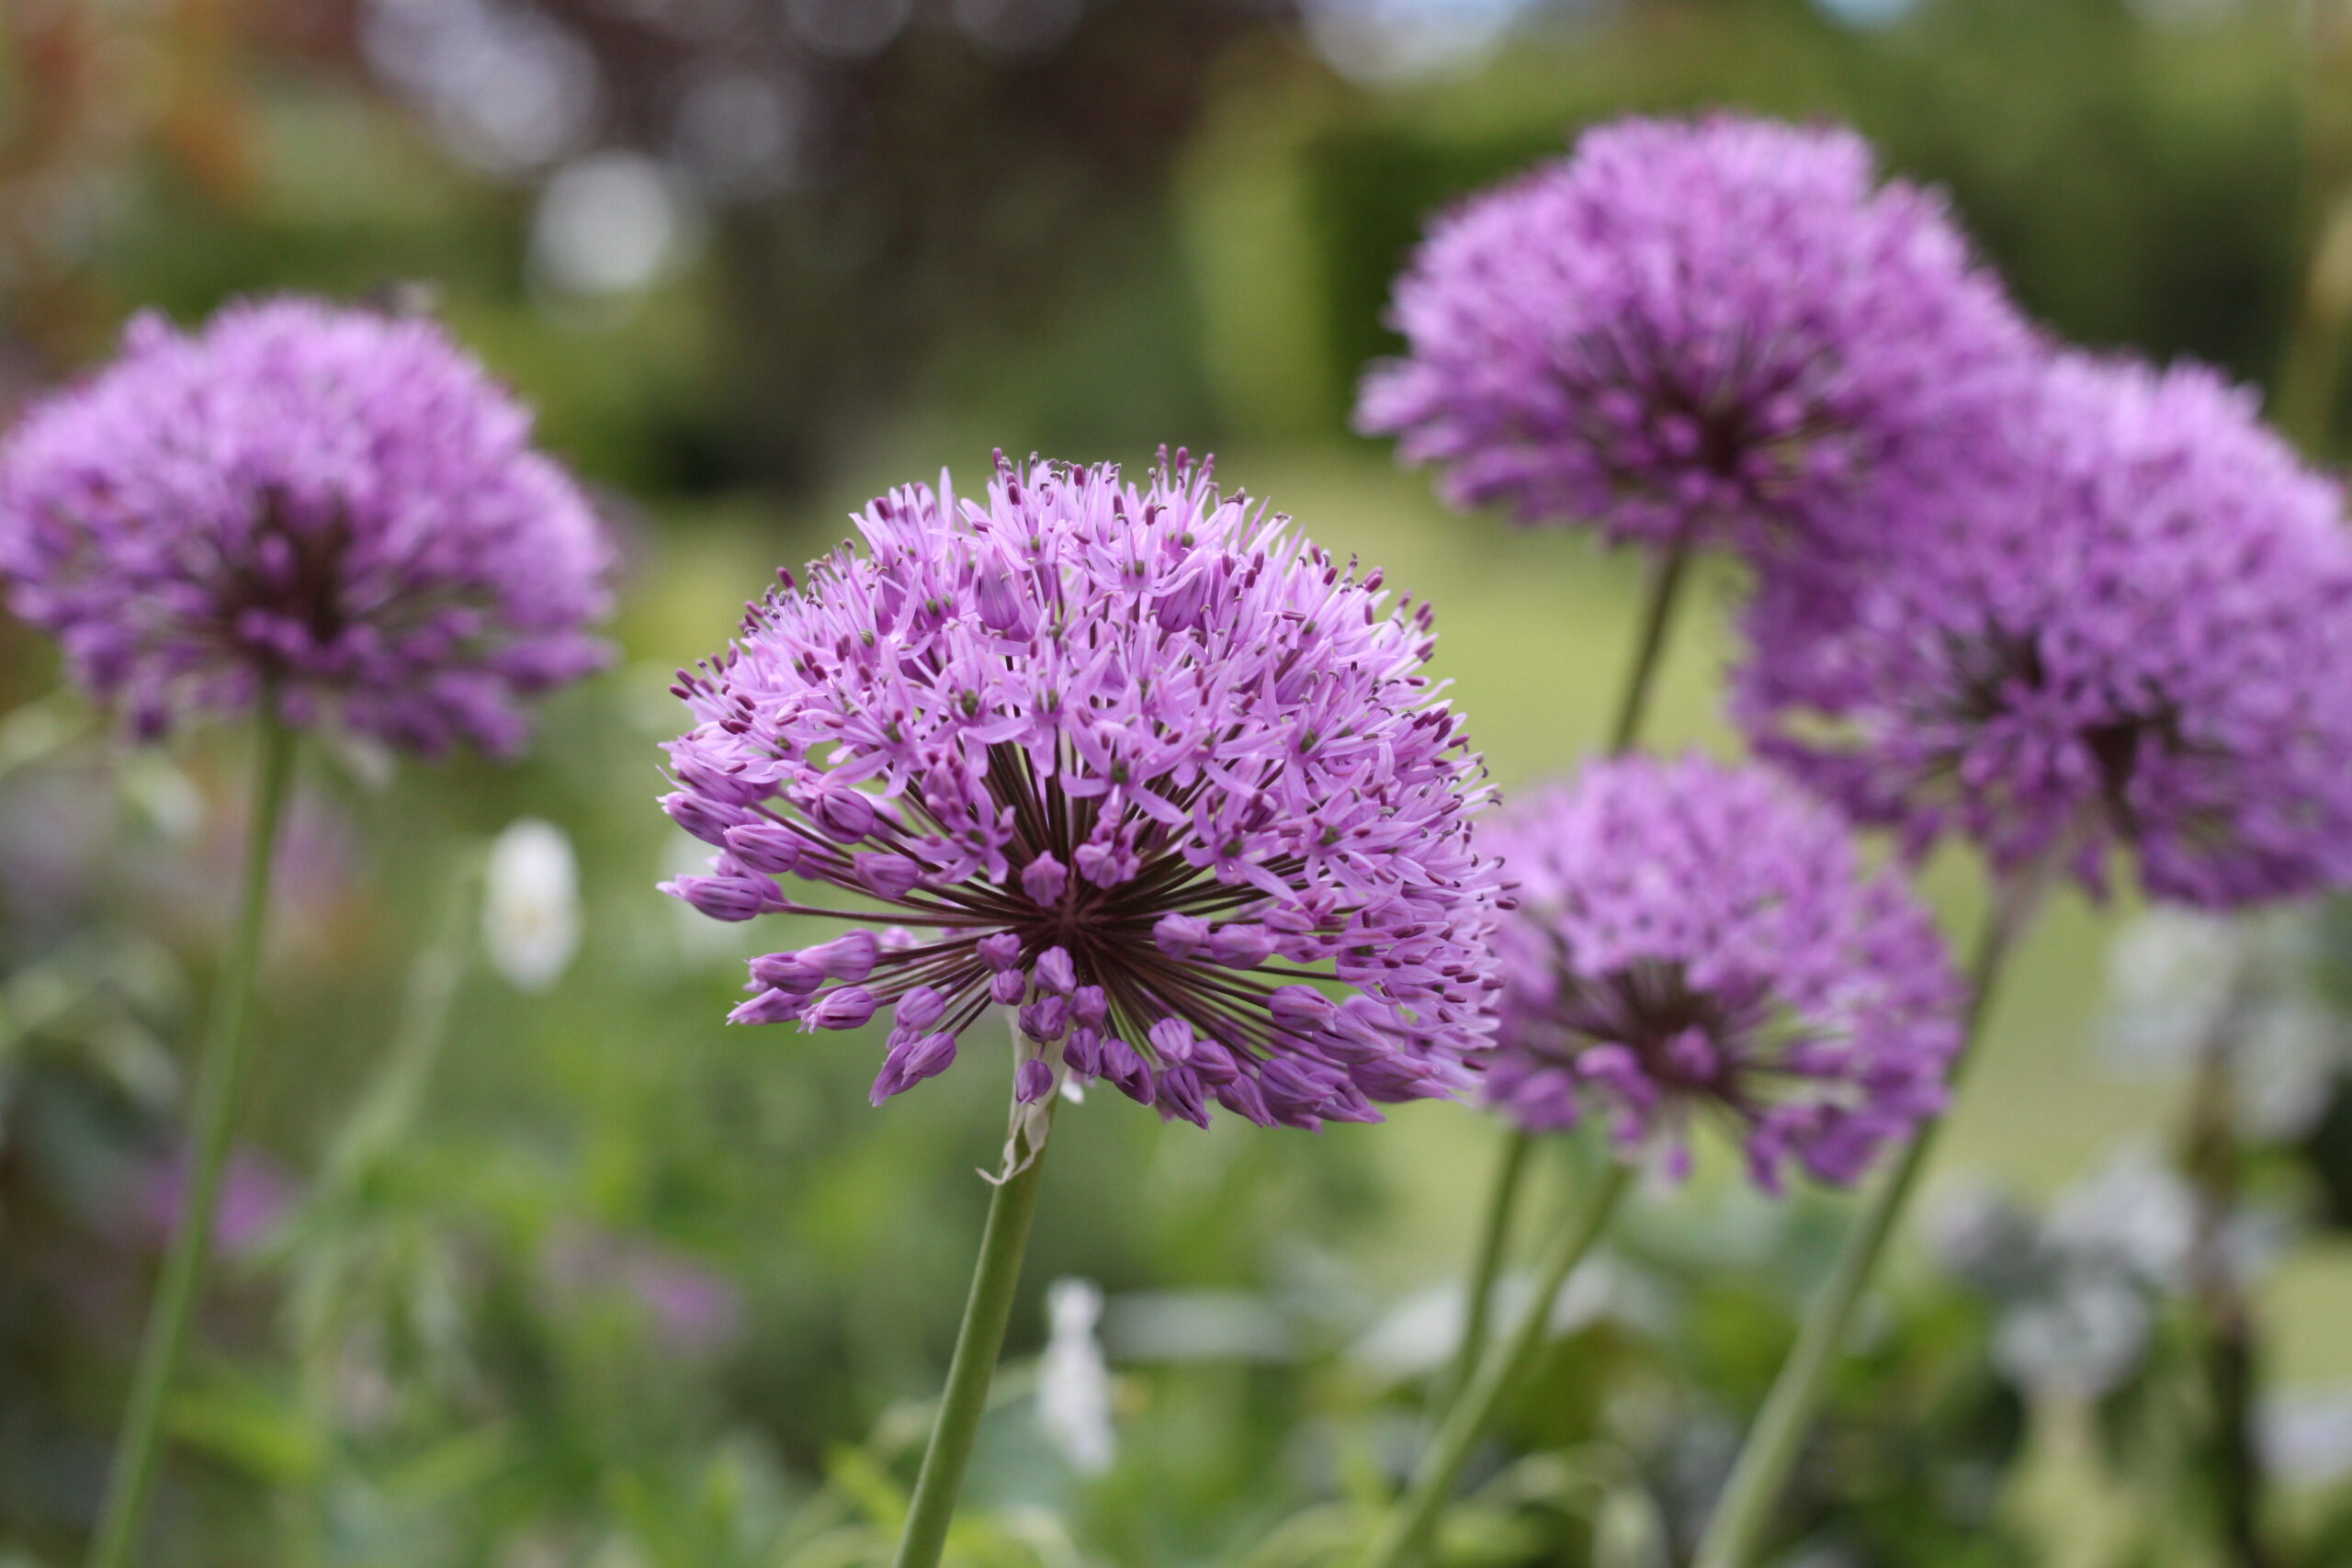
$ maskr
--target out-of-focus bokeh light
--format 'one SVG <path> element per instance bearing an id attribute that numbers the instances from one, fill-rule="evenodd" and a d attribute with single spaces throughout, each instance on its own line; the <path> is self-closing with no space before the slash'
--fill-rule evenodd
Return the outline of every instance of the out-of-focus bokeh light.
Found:
<path id="1" fill-rule="evenodd" d="M 628 294 L 650 287 L 684 261 L 692 245 L 694 219 L 684 197 L 663 165 L 646 154 L 626 151 L 608 151 L 588 155 L 566 164 L 548 181 L 540 195 L 532 233 L 531 258 L 535 276 L 557 290 L 577 296 L 605 297 Z"/>

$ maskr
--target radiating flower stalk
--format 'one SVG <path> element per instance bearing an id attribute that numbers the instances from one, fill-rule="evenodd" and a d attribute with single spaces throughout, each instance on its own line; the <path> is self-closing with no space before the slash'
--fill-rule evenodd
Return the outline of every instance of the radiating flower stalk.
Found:
<path id="1" fill-rule="evenodd" d="M 121 1568 L 132 1560 L 151 1489 L 166 1409 L 210 1258 L 224 1171 L 250 1045 L 257 973 L 266 929 L 273 863 L 294 773 L 296 736 L 266 700 L 256 727 L 251 803 L 237 915 L 216 984 L 212 1020 L 196 1088 L 191 1179 L 169 1246 L 140 1353 L 129 1406 L 119 1433 L 106 1495 L 88 1560 L 92 1568 Z"/>

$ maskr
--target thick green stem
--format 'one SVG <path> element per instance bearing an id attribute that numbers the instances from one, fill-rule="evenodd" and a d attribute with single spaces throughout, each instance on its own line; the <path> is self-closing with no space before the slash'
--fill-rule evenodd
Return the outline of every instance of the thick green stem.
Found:
<path id="1" fill-rule="evenodd" d="M 2273 414 L 2278 425 L 2312 457 L 2324 455 L 2332 429 L 2336 400 L 2345 382 L 2347 338 L 2352 336 L 2352 7 L 2312 6 L 2305 7 L 2303 57 L 2306 63 L 2305 193 L 2302 200 L 2312 240 L 2301 296 L 2290 327 L 2275 386 Z"/>
<path id="2" fill-rule="evenodd" d="M 1942 1123 L 1940 1118 L 1919 1130 L 1870 1198 L 1865 1211 L 1845 1239 L 1830 1278 L 1800 1325 L 1799 1336 L 1743 1446 L 1693 1561 L 1693 1568 L 1743 1568 L 1750 1562 L 1810 1429 L 1830 1372 L 1845 1343 L 1853 1315 L 1917 1182 Z M 2030 916 L 2039 888 L 2038 876 L 1996 892 L 1971 973 L 1971 990 L 1960 1055 L 1951 1067 L 1954 1089 L 1980 1037 L 1998 976 Z"/>
<path id="3" fill-rule="evenodd" d="M 1041 1142 L 1025 1150 L 1026 1162 L 996 1186 L 948 1375 L 912 1498 L 894 1568 L 933 1568 L 940 1562 L 1005 1334 L 1038 1197 L 1045 1150 Z"/>
<path id="4" fill-rule="evenodd" d="M 1360 1562 L 1360 1568 L 1398 1568 L 1417 1556 L 1447 1506 L 1476 1439 L 1506 1391 L 1524 1377 L 1543 1347 L 1558 1293 L 1591 1247 L 1630 1184 L 1633 1168 L 1616 1158 L 1604 1158 L 1544 1258 L 1534 1293 L 1510 1338 L 1487 1356 L 1451 1408 L 1402 1497 L 1391 1509 Z"/>
<path id="5" fill-rule="evenodd" d="M 123 1568 L 136 1545 L 156 1460 L 164 1416 L 213 1243 L 218 1202 L 250 1036 L 250 1019 L 269 898 L 271 868 L 292 772 L 295 739 L 266 691 L 261 710 L 241 904 L 218 984 L 211 1032 L 198 1073 L 191 1170 L 143 1341 L 129 1410 L 119 1440 L 109 1487 L 88 1562 L 91 1568 Z"/>
<path id="6" fill-rule="evenodd" d="M 1467 1283 L 1462 1337 L 1442 1398 L 1455 1399 L 1466 1386 L 1486 1345 L 1493 1292 L 1507 1249 L 1532 1138 L 1515 1128 L 1507 1134 L 1505 1147 L 1482 1224 L 1480 1244 Z M 1621 756 L 1636 743 L 1647 714 L 1674 611 L 1685 580 L 1690 549 L 1678 541 L 1653 561 L 1645 603 L 1636 633 L 1634 658 L 1609 738 L 1609 753 Z"/>
<path id="7" fill-rule="evenodd" d="M 2195 1198 L 2188 1258 L 2188 1282 L 2208 1402 L 2205 1456 L 2212 1484 L 2212 1502 L 2222 1556 L 2231 1568 L 2269 1568 L 2274 1560 L 2263 1529 L 2267 1483 L 2256 1438 L 2256 1413 L 2260 1363 L 2256 1316 L 2229 1258 L 2228 1232 L 2239 1202 L 2244 1164 L 2237 1126 L 2236 1072 L 2240 1045 L 2256 1002 L 2256 981 L 2243 958 L 2225 1004 L 2200 1045 L 2180 1135 L 2179 1161 Z"/>
<path id="8" fill-rule="evenodd" d="M 1506 1134 L 1503 1151 L 1485 1214 L 1479 1246 L 1468 1281 L 1461 1337 L 1442 1397 L 1449 1402 L 1459 1397 L 1469 1384 L 1485 1349 L 1493 1296 L 1533 1140 L 1530 1134 L 1514 1127 Z"/>
<path id="9" fill-rule="evenodd" d="M 1644 616 L 1638 630 L 1634 660 L 1610 736 L 1610 754 L 1622 755 L 1634 745 L 1645 721 L 1662 660 L 1666 637 L 1685 577 L 1690 550 L 1679 541 L 1655 560 Z"/>

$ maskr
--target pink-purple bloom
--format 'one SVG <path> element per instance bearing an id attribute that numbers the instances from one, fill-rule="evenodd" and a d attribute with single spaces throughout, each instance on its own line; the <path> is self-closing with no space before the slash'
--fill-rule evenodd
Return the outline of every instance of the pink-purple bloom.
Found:
<path id="1" fill-rule="evenodd" d="M 1974 840 L 2003 872 L 2048 862 L 2102 890 L 2113 855 L 2129 855 L 2151 897 L 2217 908 L 2324 889 L 2352 879 L 2352 549 L 2338 486 L 2311 470 L 2258 420 L 2254 397 L 2199 367 L 2167 370 L 2069 354 L 2048 363 L 2001 450 L 1985 454 L 1984 484 L 1953 492 L 1894 567 L 1861 579 L 1844 615 L 1825 626 L 1805 584 L 1767 581 L 1749 613 L 1753 653 L 1738 679 L 1737 707 L 1759 747 L 1868 821 L 1897 826 L 1914 852 L 1954 832 Z"/>
<path id="2" fill-rule="evenodd" d="M 76 679 L 153 738 L 195 709 L 246 709 L 269 687 L 289 722 L 327 722 L 431 754 L 463 740 L 497 753 L 514 750 L 526 734 L 522 700 L 597 668 L 606 651 L 584 628 L 607 611 L 610 546 L 584 495 L 556 464 L 529 446 L 530 415 L 433 322 L 287 299 L 231 306 L 193 334 L 150 315 L 132 322 L 116 363 L 32 409 L 0 452 L 0 563 L 16 613 L 57 637 Z"/>
<path id="3" fill-rule="evenodd" d="M 1406 460 L 1440 467 L 1442 492 L 1458 506 L 1498 504 L 1523 523 L 1597 525 L 1611 540 L 1665 547 L 1726 542 L 1756 552 L 1787 543 L 1867 543 L 1905 516 L 1905 494 L 1965 463 L 1976 433 L 2030 347 L 2032 337 L 1933 195 L 1901 181 L 1878 183 L 1869 145 L 1852 132 L 1719 115 L 1693 120 L 1624 119 L 1585 132 L 1573 151 L 1442 215 L 1397 283 L 1390 319 L 1408 350 L 1367 376 L 1356 417 L 1364 432 L 1397 435 Z"/>
<path id="4" fill-rule="evenodd" d="M 676 822 L 717 850 L 710 872 L 664 887 L 720 919 L 815 908 L 862 923 L 823 944 L 757 958 L 738 1021 L 851 1029 L 883 1015 L 891 1026 L 876 1102 L 948 1068 L 990 1004 L 1015 1010 L 1024 1103 L 1068 1077 L 1105 1080 L 1166 1116 L 1205 1124 L 1211 1103 L 1261 1125 L 1378 1120 L 1374 1105 L 1456 1091 L 1489 1026 L 1499 872 L 1473 848 L 1469 818 L 1487 799 L 1481 764 L 1424 665 L 1432 645 L 1428 607 L 1391 603 L 1378 573 L 1337 561 L 1180 454 L 1139 486 L 1112 468 L 1000 462 L 979 499 L 910 485 L 873 502 L 856 520 L 865 551 L 846 545 L 752 609 L 736 647 L 681 680 L 696 727 L 669 747 L 678 789 L 662 803 Z"/>
<path id="5" fill-rule="evenodd" d="M 1600 1114 L 1627 1152 L 1657 1148 L 1679 1173 L 1690 1160 L 1691 1123 L 1713 1117 L 1741 1143 L 1753 1179 L 1776 1193 L 1791 1163 L 1824 1182 L 1856 1181 L 1878 1151 L 1939 1111 L 1958 1035 L 1959 984 L 1932 920 L 1898 873 L 1866 868 L 1849 827 L 1835 811 L 1760 765 L 1725 765 L 1695 755 L 1675 762 L 1637 757 L 1594 763 L 1574 779 L 1516 803 L 1487 829 L 1486 844 L 1502 856 L 1521 902 L 1500 934 L 1506 977 L 1488 1098 L 1529 1131 L 1555 1131 Z"/>

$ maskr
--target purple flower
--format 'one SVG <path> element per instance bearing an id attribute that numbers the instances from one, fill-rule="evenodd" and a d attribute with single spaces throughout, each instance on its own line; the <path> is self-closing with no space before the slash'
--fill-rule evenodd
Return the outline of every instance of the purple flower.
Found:
<path id="1" fill-rule="evenodd" d="M 1915 852 L 1955 831 L 1974 840 L 2004 871 L 2052 857 L 2098 892 L 2112 853 L 2135 853 L 2142 883 L 2154 897 L 2219 908 L 2340 886 L 2352 877 L 2352 544 L 2344 532 L 2343 496 L 2259 423 L 2253 397 L 2199 367 L 2169 370 L 2066 355 L 2049 362 L 1986 483 L 1953 495 L 1897 566 L 1861 581 L 1840 616 L 1825 625 L 1809 584 L 1767 581 L 1749 614 L 1753 655 L 1738 680 L 1737 707 L 1758 744 L 1867 821 L 1898 825 Z"/>
<path id="2" fill-rule="evenodd" d="M 699 722 L 670 749 L 678 786 L 699 805 L 680 819 L 766 825 L 794 835 L 793 874 L 847 897 L 816 911 L 893 922 L 927 939 L 896 945 L 857 936 L 753 963 L 753 989 L 816 971 L 858 989 L 858 1005 L 897 1009 L 877 1100 L 939 1070 L 989 1002 L 1020 1008 L 1034 1057 L 1112 1082 L 1167 1115 L 1204 1122 L 1208 1100 L 1262 1124 L 1378 1120 L 1371 1103 L 1443 1094 L 1466 1084 L 1465 1056 L 1483 1046 L 1494 981 L 1488 938 L 1501 896 L 1498 867 L 1474 852 L 1468 818 L 1487 799 L 1482 767 L 1423 666 L 1431 647 L 1428 609 L 1389 604 L 1378 574 L 1337 562 L 1179 455 L 1140 487 L 1111 468 L 999 463 L 982 501 L 908 486 L 873 502 L 857 520 L 867 552 L 843 547 L 752 611 L 739 644 L 677 688 Z M 723 917 L 761 906 L 808 910 L 730 850 L 670 891 Z M 782 998 L 758 1014 L 823 1027 L 837 1018 L 824 990 Z M 903 881 L 862 874 L 876 856 L 908 869 Z M 1347 998 L 1345 1006 L 1305 1006 L 1303 985 Z"/>
<path id="3" fill-rule="evenodd" d="M 1605 1111 L 1621 1145 L 1663 1144 L 1678 1170 L 1689 1162 L 1688 1123 L 1712 1113 L 1740 1136 L 1754 1179 L 1776 1193 L 1789 1160 L 1823 1181 L 1848 1184 L 1862 1176 L 1875 1152 L 1941 1109 L 1947 1068 L 1960 1043 L 1955 1013 L 1961 988 L 1932 920 L 1897 874 L 1867 872 L 1844 820 L 1760 765 L 1729 766 L 1694 756 L 1674 763 L 1639 757 L 1593 764 L 1576 779 L 1519 804 L 1487 830 L 1519 888 L 1520 911 L 1503 929 L 1506 986 L 1488 1097 L 1530 1131 L 1554 1130 Z"/>
<path id="4" fill-rule="evenodd" d="M 300 1189 L 285 1168 L 263 1153 L 244 1146 L 232 1148 L 223 1166 L 213 1224 L 213 1245 L 223 1253 L 236 1257 L 256 1251 L 300 1199 Z M 185 1221 L 194 1180 L 193 1161 L 188 1152 L 182 1152 L 156 1160 L 144 1173 L 136 1196 L 139 1227 L 159 1245 L 166 1244 Z"/>
<path id="5" fill-rule="evenodd" d="M 284 716 L 299 724 L 326 720 L 431 754 L 463 739 L 497 753 L 515 750 L 526 733 L 520 701 L 598 667 L 605 650 L 582 629 L 607 611 L 610 547 L 582 493 L 556 465 L 529 447 L 529 416 L 432 323 L 293 299 L 230 306 L 192 336 L 151 315 L 133 322 L 116 364 L 33 409 L 0 452 L 0 563 L 16 613 L 58 637 L 75 677 L 154 738 L 191 709 L 241 709 L 274 681 Z"/>
<path id="6" fill-rule="evenodd" d="M 1357 423 L 1367 433 L 1397 434 L 1405 459 L 1442 466 L 1441 490 L 1456 505 L 1500 504 L 1524 523 L 1597 524 L 1612 541 L 1663 545 L 1724 541 L 1758 551 L 1776 541 L 1869 540 L 1905 491 L 1964 462 L 1977 429 L 2030 348 L 2030 335 L 1933 195 L 1901 182 L 1876 184 L 1871 150 L 1855 134 L 1721 115 L 1690 121 L 1626 119 L 1586 132 L 1574 151 L 1440 218 L 1397 284 L 1390 322 L 1407 338 L 1408 356 L 1375 367 L 1363 387 Z"/>

